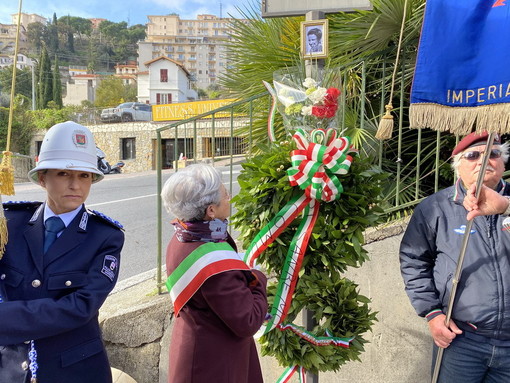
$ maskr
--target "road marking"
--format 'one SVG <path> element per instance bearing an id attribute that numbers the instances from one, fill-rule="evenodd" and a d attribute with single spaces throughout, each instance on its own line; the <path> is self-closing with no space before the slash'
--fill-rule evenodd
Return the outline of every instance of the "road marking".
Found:
<path id="1" fill-rule="evenodd" d="M 128 201 L 145 198 L 151 197 L 155 197 L 157 194 L 155 193 L 153 194 L 151 194 L 142 196 L 134 197 L 123 199 L 106 202 L 99 203 L 93 204 L 87 204 L 87 207 L 93 207 L 110 204 L 115 203 L 123 202 Z M 224 184 L 228 185 L 230 183 L 228 182 L 224 182 Z M 237 181 L 233 181 L 233 183 L 237 183 Z"/>
<path id="2" fill-rule="evenodd" d="M 147 195 L 129 198 L 111 201 L 107 202 L 92 204 L 87 204 L 88 207 L 92 207 L 110 204 L 115 203 L 128 201 L 138 199 L 157 196 L 155 195 L 157 194 L 149 194 L 151 195 Z"/>

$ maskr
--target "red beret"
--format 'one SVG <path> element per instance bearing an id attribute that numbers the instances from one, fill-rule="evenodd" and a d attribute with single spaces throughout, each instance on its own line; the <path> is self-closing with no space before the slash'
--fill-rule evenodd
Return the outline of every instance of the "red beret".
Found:
<path id="1" fill-rule="evenodd" d="M 478 134 L 474 132 L 465 137 L 457 144 L 453 150 L 452 155 L 453 156 L 464 151 L 465 150 L 470 147 L 476 146 L 483 145 L 487 144 L 487 142 L 489 135 L 486 131 L 481 134 Z M 501 138 L 499 134 L 495 134 L 493 145 L 501 145 Z"/>

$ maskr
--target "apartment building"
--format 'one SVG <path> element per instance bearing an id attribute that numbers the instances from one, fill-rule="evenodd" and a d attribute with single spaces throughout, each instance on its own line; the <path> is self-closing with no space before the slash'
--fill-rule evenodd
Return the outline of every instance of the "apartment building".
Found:
<path id="1" fill-rule="evenodd" d="M 44 17 L 40 15 L 36 14 L 21 13 L 21 20 L 20 24 L 25 28 L 27 28 L 30 23 L 38 22 L 44 25 L 48 24 L 48 20 Z M 16 14 L 11 14 L 11 18 L 12 22 L 13 25 L 17 25 L 18 21 L 18 13 L 14 13 Z"/>
<path id="2" fill-rule="evenodd" d="M 16 38 L 17 30 L 17 25 L 12 24 L 0 24 L 0 54 L 14 54 Z M 22 25 L 20 29 L 19 48 L 18 46 L 19 52 L 24 52 L 27 43 L 26 30 Z"/>
<path id="3" fill-rule="evenodd" d="M 228 18 L 222 18 L 212 15 L 198 15 L 196 20 L 181 20 L 178 14 L 159 16 L 147 16 L 149 21 L 146 28 L 147 37 L 145 41 L 139 43 L 139 71 L 146 70 L 143 63 L 162 56 L 169 58 L 183 65 L 190 74 L 197 88 L 204 88 L 215 83 L 219 75 L 228 69 L 228 64 L 226 56 L 226 45 L 229 39 L 230 23 L 232 19 Z"/>

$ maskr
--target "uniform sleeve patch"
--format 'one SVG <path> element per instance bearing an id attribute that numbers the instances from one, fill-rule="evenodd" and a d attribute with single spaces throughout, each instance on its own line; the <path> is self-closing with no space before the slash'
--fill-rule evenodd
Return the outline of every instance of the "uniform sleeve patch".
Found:
<path id="1" fill-rule="evenodd" d="M 103 262 L 103 266 L 101 272 L 113 282 L 114 279 L 116 275 L 118 267 L 118 262 L 116 257 L 112 255 L 105 255 Z"/>

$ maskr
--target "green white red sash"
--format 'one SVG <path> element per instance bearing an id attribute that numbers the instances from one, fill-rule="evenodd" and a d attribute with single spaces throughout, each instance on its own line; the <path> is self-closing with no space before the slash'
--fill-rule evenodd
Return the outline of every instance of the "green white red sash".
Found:
<path id="1" fill-rule="evenodd" d="M 181 309 L 209 277 L 226 271 L 235 270 L 251 270 L 246 264 L 232 248 L 228 243 L 224 242 L 215 243 L 209 242 L 200 246 L 187 256 L 171 274 L 167 279 L 166 284 L 168 290 L 174 306 L 174 313 L 177 316 Z"/>

